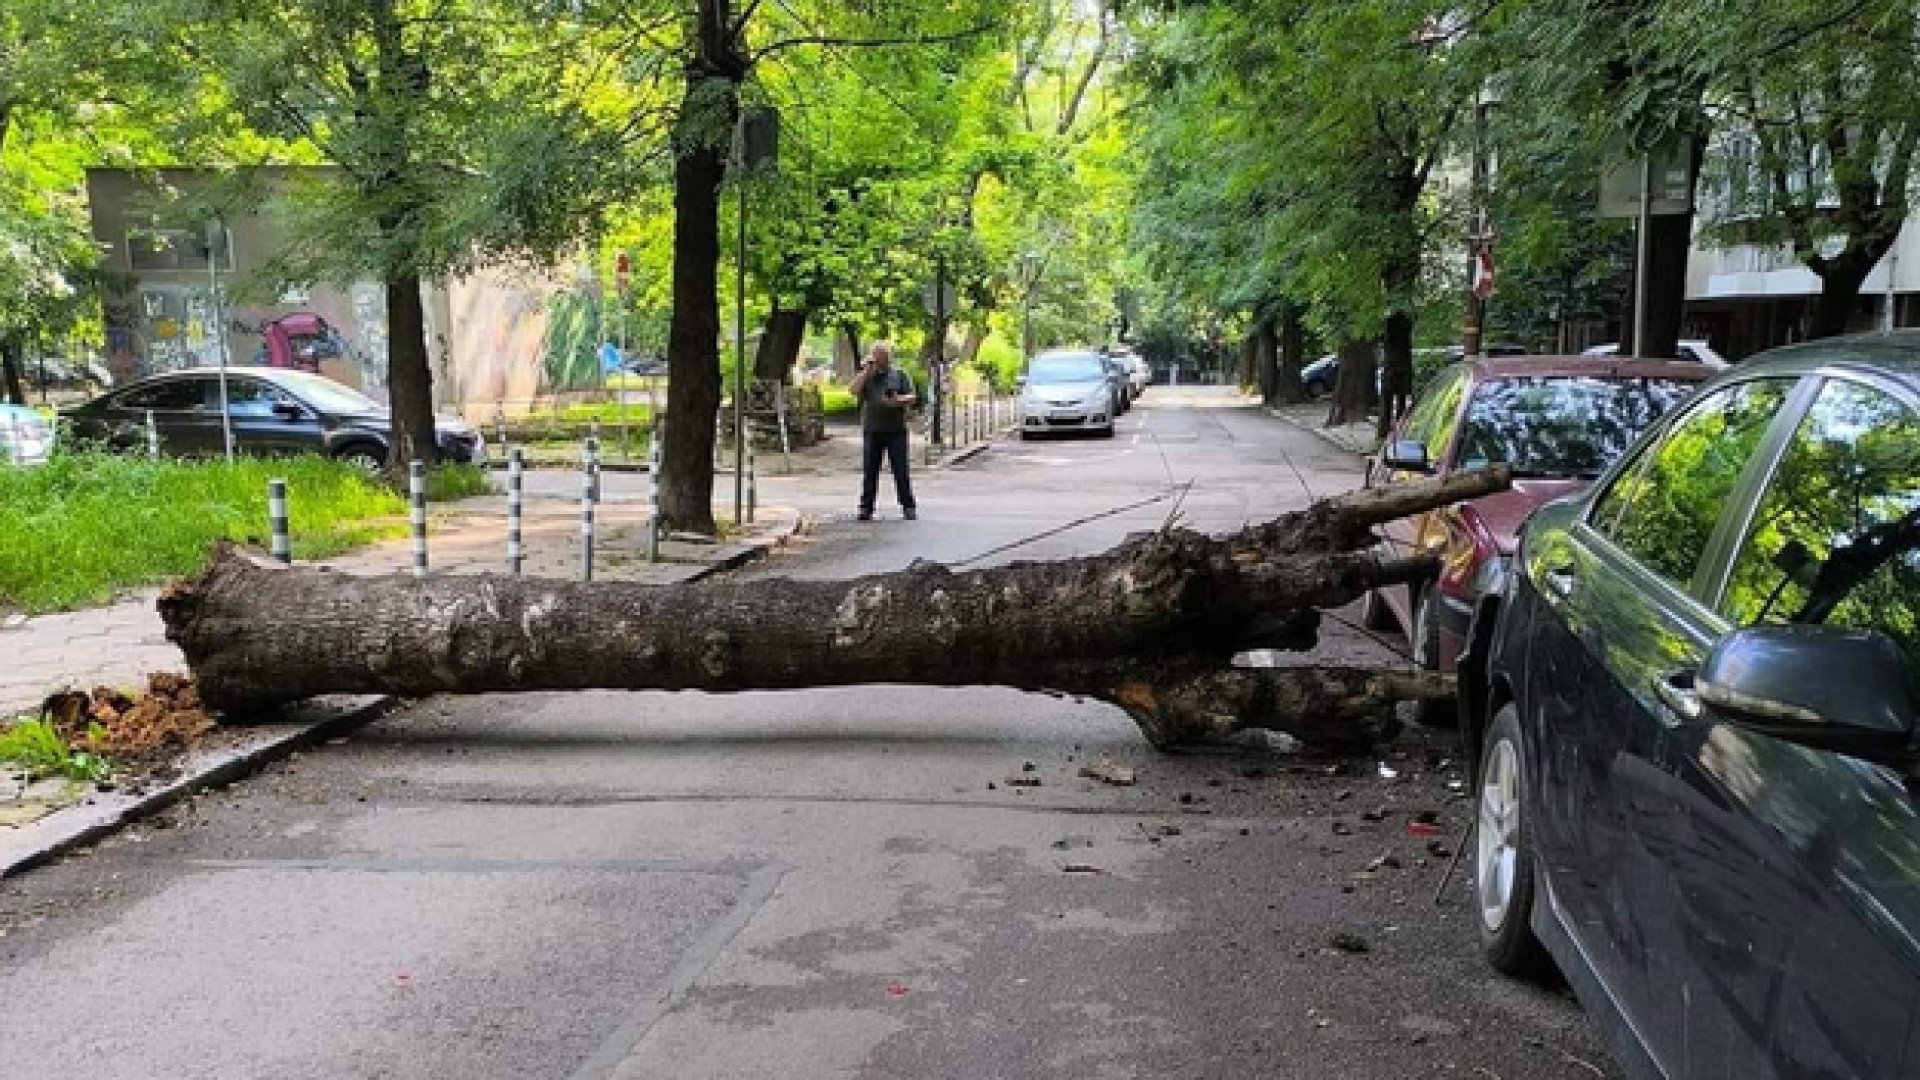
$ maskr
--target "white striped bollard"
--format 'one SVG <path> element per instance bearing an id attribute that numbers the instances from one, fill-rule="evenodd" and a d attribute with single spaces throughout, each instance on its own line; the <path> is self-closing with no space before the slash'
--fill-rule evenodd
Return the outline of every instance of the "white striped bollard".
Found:
<path id="1" fill-rule="evenodd" d="M 150 409 L 145 411 L 145 435 L 148 455 L 150 459 L 158 459 L 160 454 L 158 433 L 153 411 Z"/>
<path id="2" fill-rule="evenodd" d="M 507 544 L 507 568 L 509 574 L 518 575 L 522 572 L 523 555 L 522 534 L 523 499 L 523 449 L 515 446 L 508 453 L 508 486 L 507 497 L 508 519 Z"/>
<path id="3" fill-rule="evenodd" d="M 582 473 L 580 538 L 581 562 L 581 581 L 591 583 L 593 572 L 594 538 L 594 473 L 589 469 Z"/>
<path id="4" fill-rule="evenodd" d="M 424 464 L 416 458 L 410 462 L 409 480 L 412 573 L 417 577 L 426 577 L 428 567 L 426 493 L 426 472 Z"/>
<path id="5" fill-rule="evenodd" d="M 281 478 L 273 478 L 268 480 L 268 501 L 271 535 L 271 556 L 282 564 L 291 564 L 290 537 L 286 481 Z"/>
<path id="6" fill-rule="evenodd" d="M 647 544 L 647 559 L 649 563 L 658 562 L 661 537 L 661 522 L 659 480 L 662 458 L 659 430 L 656 426 L 649 439 L 648 464 L 649 488 L 649 514 Z"/>

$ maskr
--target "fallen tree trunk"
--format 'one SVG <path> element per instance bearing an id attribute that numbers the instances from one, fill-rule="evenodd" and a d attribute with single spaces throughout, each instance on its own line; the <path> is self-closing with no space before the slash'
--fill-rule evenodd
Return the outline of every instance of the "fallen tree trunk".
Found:
<path id="1" fill-rule="evenodd" d="M 1007 686 L 1097 697 L 1125 708 L 1158 746 L 1262 726 L 1318 741 L 1350 741 L 1384 731 L 1393 701 L 1449 695 L 1447 679 L 1355 668 L 1233 669 L 1231 657 L 1249 648 L 1312 648 L 1321 609 L 1346 604 L 1375 586 L 1415 580 L 1435 572 L 1430 558 L 1385 559 L 1368 552 L 1375 524 L 1503 488 L 1508 477 L 1496 470 L 1358 492 L 1217 539 L 1181 528 L 1140 535 L 1099 556 L 962 571 L 924 562 L 898 572 L 842 581 L 718 580 L 667 587 L 496 576 L 355 578 L 316 568 L 280 568 L 224 546 L 200 575 L 174 585 L 158 601 L 169 638 L 183 649 L 207 707 L 233 716 L 324 693 L 432 694 L 601 688 L 736 691 L 882 683 Z"/>

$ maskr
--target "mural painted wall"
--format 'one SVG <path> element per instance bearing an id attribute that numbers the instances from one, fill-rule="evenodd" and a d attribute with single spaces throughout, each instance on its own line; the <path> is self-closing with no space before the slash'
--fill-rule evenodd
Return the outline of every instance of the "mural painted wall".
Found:
<path id="1" fill-rule="evenodd" d="M 324 346 L 307 341 L 295 352 L 314 358 L 320 372 L 384 400 L 388 345 L 384 286 L 372 281 L 341 287 L 322 285 L 286 292 L 271 303 L 229 301 L 261 289 L 251 276 L 271 258 L 281 240 L 273 221 L 258 215 L 237 216 L 212 246 L 203 229 L 167 216 L 207 175 L 191 170 L 162 170 L 155 176 L 102 168 L 88 174 L 93 231 L 120 286 L 104 305 L 108 366 L 118 381 L 187 366 L 217 364 L 220 355 L 211 278 L 219 280 L 228 359 L 235 364 L 267 363 L 274 355 L 268 344 L 273 323 L 293 317 L 304 327 L 323 323 Z M 530 404 L 539 395 L 599 385 L 595 357 L 600 331 L 600 300 L 590 281 L 558 270 L 543 274 L 502 268 L 422 290 L 439 405 L 491 409 L 497 401 Z"/>

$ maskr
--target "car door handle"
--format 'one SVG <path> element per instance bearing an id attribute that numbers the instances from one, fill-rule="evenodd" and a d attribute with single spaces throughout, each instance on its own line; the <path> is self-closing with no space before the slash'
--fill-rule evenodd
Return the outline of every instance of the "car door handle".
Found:
<path id="1" fill-rule="evenodd" d="M 1543 575 L 1548 586 L 1562 598 L 1571 596 L 1577 587 L 1577 578 L 1572 567 L 1562 567 L 1549 570 Z"/>
<path id="2" fill-rule="evenodd" d="M 1676 727 L 1680 722 L 1700 719 L 1704 712 L 1704 707 L 1698 694 L 1692 687 L 1693 673 L 1688 671 L 1675 673 L 1654 679 L 1652 684 L 1655 695 L 1663 705 L 1662 722 L 1669 727 Z"/>

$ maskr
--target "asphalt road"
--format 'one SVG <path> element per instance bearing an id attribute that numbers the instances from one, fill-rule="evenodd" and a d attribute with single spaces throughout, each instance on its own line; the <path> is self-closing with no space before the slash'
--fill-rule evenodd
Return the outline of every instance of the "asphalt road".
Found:
<path id="1" fill-rule="evenodd" d="M 995 689 L 877 687 L 770 694 L 581 693 L 430 701 L 0 889 L 0 1074 L 40 1078 L 597 1078 L 1030 1077 L 1532 1078 L 1614 1076 L 1577 1006 L 1563 992 L 1501 979 L 1480 964 L 1462 878 L 1435 904 L 1433 893 L 1468 812 L 1445 740 L 1413 736 L 1377 760 L 1330 760 L 1257 744 L 1174 757 L 1154 754 L 1117 709 Z M 966 466 L 920 477 L 921 521 L 851 521 L 855 477 L 766 480 L 766 499 L 840 513 L 760 574 L 838 575 L 897 568 L 916 558 L 1005 560 L 1092 551 L 1177 513 L 1195 527 L 1226 529 L 1354 484 L 1353 459 L 1219 394 L 1154 389 L 1112 440 L 1004 443 Z M 1110 788 L 1076 774 L 1102 755 L 1138 769 L 1138 785 Z M 1326 648 L 1344 655 L 1386 653 L 1336 625 Z M 1440 837 L 1409 834 L 1408 819 L 1437 811 Z M 1090 516 L 1092 522 L 1005 550 L 995 550 Z"/>

